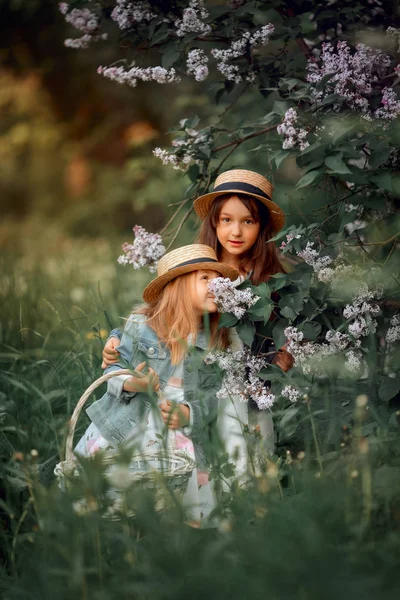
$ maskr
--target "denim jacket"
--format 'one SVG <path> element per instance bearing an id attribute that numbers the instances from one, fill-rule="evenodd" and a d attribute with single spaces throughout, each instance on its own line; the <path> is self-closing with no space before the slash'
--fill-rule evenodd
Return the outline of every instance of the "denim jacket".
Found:
<path id="1" fill-rule="evenodd" d="M 209 424 L 215 421 L 218 409 L 216 395 L 221 384 L 220 375 L 215 366 L 204 364 L 204 357 L 207 352 L 207 341 L 204 334 L 200 332 L 194 346 L 190 348 L 184 360 L 184 401 L 190 408 L 190 436 L 193 442 L 198 462 L 204 464 L 206 460 L 207 448 L 210 439 Z M 109 380 L 107 391 L 102 398 L 95 402 L 87 409 L 87 413 L 104 437 L 115 445 L 123 444 L 127 437 L 147 416 L 152 404 L 150 395 L 140 392 L 128 392 L 123 389 L 124 382 L 129 376 L 120 375 Z M 118 350 L 120 355 L 119 362 L 110 365 L 104 373 L 108 373 L 123 368 L 134 368 L 144 360 L 159 375 L 161 392 L 174 371 L 168 348 L 160 342 L 155 332 L 146 323 L 146 317 L 141 314 L 132 314 L 127 321 Z"/>

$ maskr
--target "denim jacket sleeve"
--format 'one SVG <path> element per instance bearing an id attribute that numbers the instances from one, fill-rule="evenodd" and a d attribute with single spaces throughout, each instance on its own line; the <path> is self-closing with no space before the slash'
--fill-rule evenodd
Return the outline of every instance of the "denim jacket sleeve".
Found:
<path id="1" fill-rule="evenodd" d="M 116 338 L 119 340 L 121 340 L 123 333 L 120 328 L 114 328 L 109 334 L 108 339 L 107 337 L 106 343 L 112 338 Z"/>
<path id="2" fill-rule="evenodd" d="M 127 321 L 125 328 L 122 334 L 121 343 L 118 348 L 119 356 L 119 361 L 110 365 L 105 369 L 105 374 L 122 369 L 133 368 L 140 363 L 139 357 L 137 355 L 137 325 L 135 319 L 136 315 L 131 315 Z M 128 392 L 123 389 L 124 381 L 130 377 L 129 375 L 122 375 L 111 378 L 108 383 L 108 392 L 122 401 L 129 402 L 135 396 L 136 392 Z"/>

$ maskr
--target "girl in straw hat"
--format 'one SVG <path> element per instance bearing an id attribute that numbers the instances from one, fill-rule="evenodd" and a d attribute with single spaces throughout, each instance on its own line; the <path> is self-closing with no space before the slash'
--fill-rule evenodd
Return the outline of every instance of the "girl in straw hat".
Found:
<path id="1" fill-rule="evenodd" d="M 144 455 L 160 453 L 173 440 L 173 447 L 182 452 L 195 464 L 183 499 L 191 520 L 197 523 L 207 518 L 213 507 L 213 496 L 207 473 L 207 453 L 210 443 L 208 424 L 215 420 L 217 408 L 216 394 L 220 385 L 218 374 L 202 358 L 212 349 L 225 349 L 229 342 L 227 329 L 218 329 L 217 307 L 208 288 L 208 281 L 221 276 L 236 280 L 238 273 L 235 268 L 219 262 L 213 249 L 205 245 L 195 244 L 174 250 L 162 257 L 158 264 L 158 276 L 145 288 L 143 296 L 148 305 L 135 311 L 127 321 L 118 350 L 120 361 L 108 367 L 108 371 L 122 369 L 125 362 L 141 373 L 148 366 L 147 374 L 143 377 L 124 375 L 116 376 L 109 380 L 106 394 L 86 411 L 92 422 L 75 449 L 76 454 L 89 456 L 100 449 L 110 449 L 129 444 Z M 162 401 L 151 403 L 154 392 L 162 393 Z"/>
<path id="2" fill-rule="evenodd" d="M 198 198 L 194 203 L 195 211 L 203 221 L 197 241 L 212 247 L 219 259 L 235 268 L 239 271 L 238 285 L 246 279 L 250 279 L 254 285 L 258 285 L 263 281 L 267 281 L 272 275 L 285 271 L 279 261 L 275 244 L 268 241 L 284 226 L 284 215 L 282 209 L 272 201 L 273 186 L 266 178 L 259 174 L 248 170 L 231 170 L 221 174 L 216 180 L 213 191 Z M 272 452 L 274 448 L 274 438 L 272 416 L 269 411 L 259 411 L 256 406 L 251 405 L 248 417 L 249 424 L 259 426 L 266 451 Z M 113 330 L 103 352 L 103 365 L 109 364 L 118 358 L 119 330 Z M 283 348 L 277 352 L 274 363 L 286 371 L 293 365 L 292 356 Z M 225 439 L 228 448 L 234 443 L 231 435 L 232 419 L 225 423 L 226 413 L 221 413 L 222 430 L 227 432 Z M 273 347 L 265 341 L 262 347 L 258 346 L 252 347 L 255 352 L 269 352 Z"/>
<path id="3" fill-rule="evenodd" d="M 273 186 L 266 178 L 259 174 L 248 170 L 231 170 L 223 173 L 216 179 L 213 192 L 201 196 L 194 203 L 195 211 L 203 221 L 198 238 L 199 243 L 204 243 L 214 248 L 219 258 L 239 271 L 238 285 L 247 278 L 255 285 L 268 280 L 271 276 L 284 270 L 279 261 L 275 244 L 268 241 L 284 226 L 284 215 L 282 209 L 272 201 Z M 273 420 L 270 411 L 260 411 L 253 402 L 249 407 L 248 420 L 250 425 L 257 426 L 261 434 L 264 448 L 269 452 L 274 452 Z M 283 347 L 277 353 L 273 362 L 285 371 L 289 370 L 294 363 L 290 354 Z M 274 347 L 269 341 L 253 344 L 254 352 L 270 352 Z M 224 436 L 228 449 L 232 442 L 228 426 L 221 423 L 221 430 L 228 433 Z M 221 415 L 221 422 L 227 411 Z"/>

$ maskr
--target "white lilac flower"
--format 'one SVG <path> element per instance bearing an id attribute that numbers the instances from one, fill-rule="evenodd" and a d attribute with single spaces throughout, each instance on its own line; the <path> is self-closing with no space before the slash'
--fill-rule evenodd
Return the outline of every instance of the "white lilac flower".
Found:
<path id="1" fill-rule="evenodd" d="M 306 248 L 302 251 L 298 252 L 297 255 L 301 258 L 308 264 L 313 267 L 314 271 L 318 273 L 322 269 L 328 266 L 333 260 L 330 256 L 320 257 L 318 252 L 313 248 L 314 244 L 311 242 L 307 242 Z"/>
<path id="2" fill-rule="evenodd" d="M 290 385 L 283 387 L 281 394 L 284 397 L 288 398 L 291 402 L 295 402 L 300 398 L 301 394 L 301 392 L 296 388 Z"/>
<path id="3" fill-rule="evenodd" d="M 95 36 L 86 34 L 79 38 L 68 38 L 64 40 L 64 46 L 75 49 L 87 49 L 91 43 L 95 41 L 106 40 L 108 35 L 105 33 L 100 35 Z"/>
<path id="4" fill-rule="evenodd" d="M 371 48 L 363 44 L 358 44 L 353 54 L 345 41 L 339 41 L 335 47 L 332 43 L 324 43 L 319 60 L 314 57 L 308 60 L 307 69 L 308 73 L 307 80 L 312 84 L 316 85 L 327 75 L 332 75 L 330 79 L 326 81 L 323 90 L 314 89 L 313 94 L 316 100 L 322 100 L 330 94 L 337 94 L 349 108 L 361 112 L 363 116 L 369 119 L 375 115 L 380 118 L 394 119 L 398 111 L 396 100 L 390 92 L 385 93 L 384 109 L 378 109 L 375 113 L 371 111 L 369 99 L 378 92 L 384 94 L 381 90 L 380 81 L 388 76 L 391 62 L 390 57 L 379 50 Z M 341 105 L 337 105 L 338 110 Z"/>
<path id="5" fill-rule="evenodd" d="M 118 258 L 118 262 L 124 265 L 131 264 L 135 270 L 144 267 L 148 267 L 151 272 L 156 272 L 158 260 L 165 254 L 166 250 L 162 242 L 161 235 L 149 233 L 142 227 L 136 224 L 133 228 L 135 238 L 133 244 L 124 243 L 122 246 L 124 253 Z"/>
<path id="6" fill-rule="evenodd" d="M 209 16 L 209 14 L 204 5 L 204 0 L 190 0 L 189 6 L 183 10 L 182 18 L 175 21 L 176 32 L 178 37 L 182 37 L 190 33 L 196 33 L 202 36 L 206 35 L 211 32 L 211 26 L 203 21 Z"/>
<path id="7" fill-rule="evenodd" d="M 155 18 L 156 14 L 152 12 L 150 4 L 145 0 L 138 0 L 134 1 L 130 0 L 116 0 L 116 5 L 111 14 L 111 18 L 116 22 L 121 30 L 125 30 L 130 28 L 139 23 L 145 22 L 149 22 Z"/>
<path id="8" fill-rule="evenodd" d="M 325 338 L 327 342 L 337 349 L 337 351 L 342 351 L 346 349 L 351 343 L 350 337 L 346 334 L 336 331 L 329 330 L 326 334 Z"/>
<path id="9" fill-rule="evenodd" d="M 190 163 L 194 162 L 196 163 L 198 162 L 191 154 L 187 152 L 183 155 L 179 157 L 173 153 L 170 153 L 164 149 L 157 147 L 153 151 L 153 155 L 160 159 L 165 166 L 170 165 L 176 170 L 180 170 L 185 171 Z"/>
<path id="10" fill-rule="evenodd" d="M 397 314 L 392 317 L 390 321 L 390 326 L 386 334 L 386 341 L 388 344 L 392 344 L 397 341 L 400 340 L 400 314 Z"/>
<path id="11" fill-rule="evenodd" d="M 326 284 L 330 283 L 333 279 L 335 274 L 335 270 L 329 267 L 325 267 L 327 268 L 323 268 L 318 271 L 317 276 L 318 280 Z"/>
<path id="12" fill-rule="evenodd" d="M 216 303 L 220 312 L 234 314 L 239 320 L 243 317 L 248 309 L 255 304 L 261 297 L 254 295 L 250 288 L 247 288 L 243 290 L 238 290 L 229 278 L 218 277 L 210 281 L 208 285 L 209 289 L 213 294 Z"/>
<path id="13" fill-rule="evenodd" d="M 205 80 L 208 76 L 209 72 L 208 67 L 208 58 L 203 50 L 199 49 L 193 49 L 188 53 L 187 62 L 187 74 L 195 77 L 196 81 L 200 82 Z"/>
<path id="14" fill-rule="evenodd" d="M 226 79 L 239 84 L 243 79 L 240 73 L 239 66 L 231 64 L 231 61 L 239 58 L 245 55 L 247 51 L 253 51 L 256 47 L 266 45 L 275 28 L 272 24 L 267 24 L 252 33 L 248 31 L 244 32 L 239 38 L 233 41 L 228 49 L 211 49 L 212 56 L 218 61 L 217 68 Z M 254 80 L 254 75 L 250 70 L 247 74 L 246 79 L 250 81 Z"/>
<path id="15" fill-rule="evenodd" d="M 298 117 L 297 111 L 293 108 L 290 108 L 285 114 L 282 123 L 277 128 L 278 135 L 284 135 L 285 137 L 282 144 L 282 148 L 285 150 L 294 148 L 298 145 L 301 151 L 302 151 L 309 146 L 309 142 L 305 140 L 308 132 L 304 129 L 294 127 Z"/>
<path id="16" fill-rule="evenodd" d="M 362 363 L 362 352 L 355 350 L 350 350 L 345 353 L 345 368 L 351 372 L 358 373 L 361 367 Z"/>
<path id="17" fill-rule="evenodd" d="M 136 87 L 138 80 L 145 81 L 154 81 L 161 84 L 180 82 L 180 78 L 176 73 L 175 68 L 167 69 L 160 66 L 144 68 L 133 66 L 126 70 L 124 67 L 107 67 L 99 66 L 97 72 L 107 78 L 118 83 L 122 84 L 126 83 L 132 87 Z"/>
<path id="18" fill-rule="evenodd" d="M 299 331 L 296 327 L 291 326 L 286 328 L 285 327 L 284 334 L 288 341 L 293 341 L 298 342 L 302 341 L 304 336 L 303 332 Z"/>
<path id="19" fill-rule="evenodd" d="M 275 397 L 270 391 L 263 380 L 258 377 L 258 373 L 267 366 L 267 360 L 263 357 L 254 356 L 248 347 L 235 352 L 229 349 L 225 351 L 218 351 L 209 353 L 205 359 L 206 364 L 217 364 L 224 373 L 221 389 L 216 394 L 217 398 L 225 398 L 234 395 L 238 396 L 243 401 L 247 401 L 251 399 L 255 402 L 260 410 L 270 409 L 275 401 Z"/>
<path id="20" fill-rule="evenodd" d="M 94 42 L 107 39 L 107 33 L 99 34 L 100 20 L 100 11 L 92 10 L 86 8 L 80 9 L 76 8 L 70 9 L 70 4 L 62 1 L 59 5 L 59 9 L 66 21 L 68 23 L 76 29 L 84 34 L 84 35 L 76 39 L 69 38 L 64 41 L 64 46 L 76 49 L 87 49 L 92 42 Z M 97 4 L 94 5 L 98 8 Z"/>

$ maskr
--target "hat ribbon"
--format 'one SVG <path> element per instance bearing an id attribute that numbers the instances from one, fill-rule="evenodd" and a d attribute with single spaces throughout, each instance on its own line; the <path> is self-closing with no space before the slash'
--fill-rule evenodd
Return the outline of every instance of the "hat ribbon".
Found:
<path id="1" fill-rule="evenodd" d="M 221 184 L 214 188 L 213 193 L 226 190 L 231 192 L 233 187 L 237 190 L 253 194 L 259 195 L 267 199 L 272 199 L 268 195 L 259 188 L 250 184 L 245 183 L 241 182 L 230 182 Z"/>
<path id="2" fill-rule="evenodd" d="M 181 267 L 193 264 L 202 263 L 208 263 L 212 262 L 214 263 L 218 263 L 218 260 L 211 258 L 199 258 L 195 259 L 192 259 L 179 264 L 174 266 L 169 269 L 168 268 L 168 272 Z"/>

